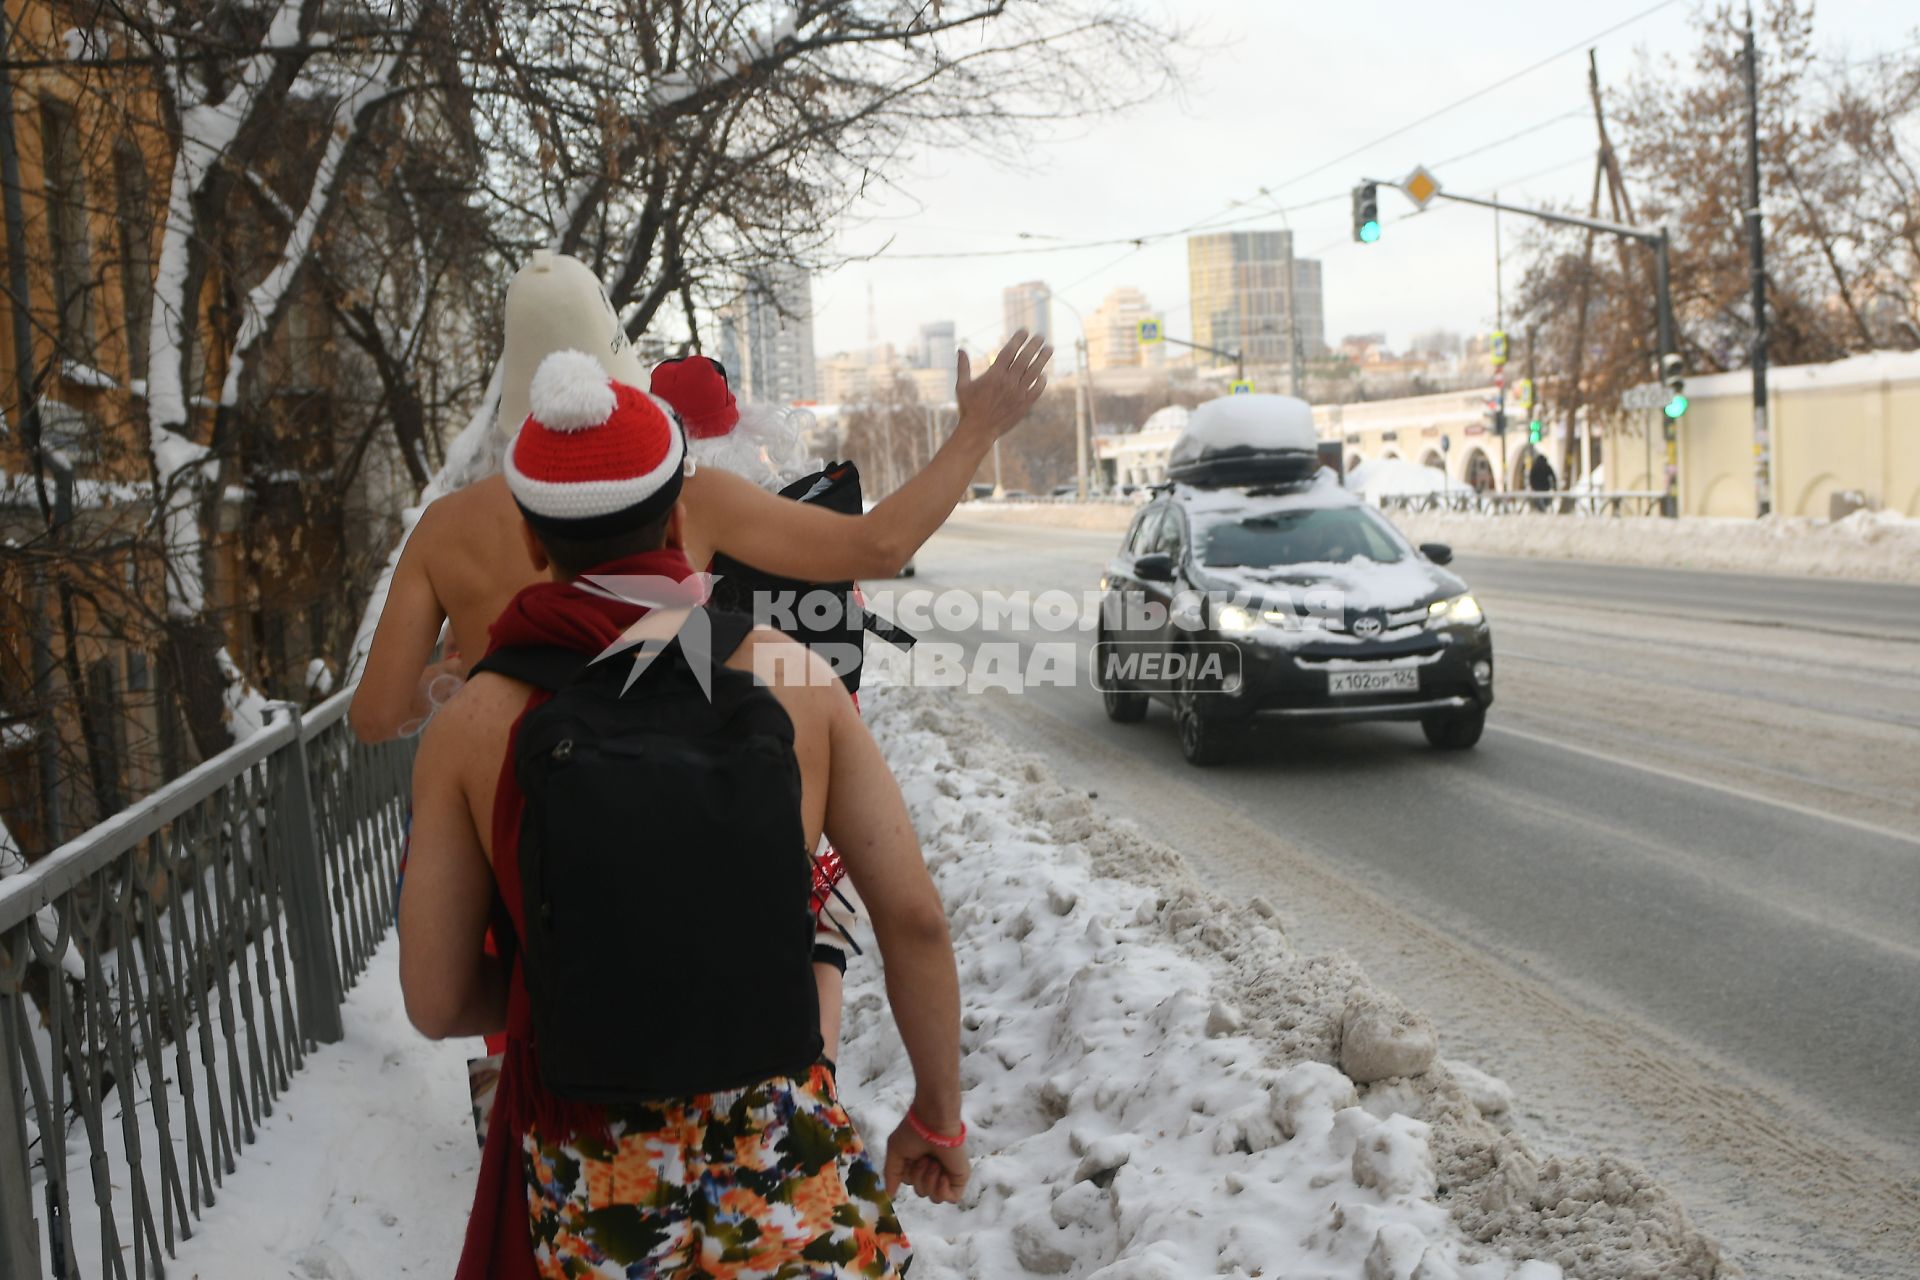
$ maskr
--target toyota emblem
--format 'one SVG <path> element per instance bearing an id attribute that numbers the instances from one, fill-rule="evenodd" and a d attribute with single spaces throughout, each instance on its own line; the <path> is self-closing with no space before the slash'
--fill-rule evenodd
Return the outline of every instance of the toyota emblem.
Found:
<path id="1" fill-rule="evenodd" d="M 1382 632 L 1384 624 L 1380 618 L 1372 616 L 1364 616 L 1355 620 L 1352 627 L 1353 634 L 1362 639 L 1371 639 L 1376 637 Z"/>

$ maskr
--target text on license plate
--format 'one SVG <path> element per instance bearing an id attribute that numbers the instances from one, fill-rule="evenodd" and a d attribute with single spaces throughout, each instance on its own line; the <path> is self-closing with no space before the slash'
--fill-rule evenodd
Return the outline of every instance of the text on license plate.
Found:
<path id="1" fill-rule="evenodd" d="M 1415 668 L 1397 668 L 1374 671 L 1342 671 L 1329 673 L 1329 694 L 1334 695 L 1419 691 L 1419 671 Z"/>

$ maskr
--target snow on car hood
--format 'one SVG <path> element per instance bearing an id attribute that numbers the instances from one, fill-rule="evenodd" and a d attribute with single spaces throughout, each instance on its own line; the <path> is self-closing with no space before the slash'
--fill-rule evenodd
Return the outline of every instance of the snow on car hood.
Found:
<path id="1" fill-rule="evenodd" d="M 1260 597 L 1298 596 L 1307 590 L 1341 592 L 1349 609 L 1404 610 L 1465 589 L 1460 580 L 1429 562 L 1410 558 L 1390 564 L 1360 558 L 1346 563 L 1307 562 L 1262 568 L 1249 566 L 1214 567 L 1200 566 L 1200 573 L 1224 590 Z"/>

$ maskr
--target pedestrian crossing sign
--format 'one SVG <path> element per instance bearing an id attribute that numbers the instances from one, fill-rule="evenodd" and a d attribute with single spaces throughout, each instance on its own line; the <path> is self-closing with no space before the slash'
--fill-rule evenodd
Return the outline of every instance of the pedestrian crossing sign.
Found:
<path id="1" fill-rule="evenodd" d="M 1243 395 L 1252 394 L 1254 390 L 1254 382 L 1250 379 L 1240 379 L 1229 382 L 1229 394 L 1234 395 Z"/>
<path id="2" fill-rule="evenodd" d="M 1143 319 L 1137 322 L 1137 338 L 1140 345 L 1151 345 L 1159 343 L 1163 340 L 1162 322 L 1158 319 Z"/>

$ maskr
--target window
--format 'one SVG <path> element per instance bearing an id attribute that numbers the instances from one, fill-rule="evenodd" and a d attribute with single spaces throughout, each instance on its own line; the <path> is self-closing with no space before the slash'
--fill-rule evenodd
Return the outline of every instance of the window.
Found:
<path id="1" fill-rule="evenodd" d="M 124 139 L 115 147 L 114 171 L 124 328 L 130 378 L 145 379 L 148 375 L 148 340 L 153 298 L 151 232 L 155 212 L 151 205 L 151 189 L 145 160 L 131 141 Z"/>
<path id="2" fill-rule="evenodd" d="M 1136 555 L 1143 554 L 1149 550 L 1158 527 L 1162 512 L 1162 508 L 1148 508 L 1140 513 L 1136 518 L 1127 540 L 1125 549 L 1130 553 Z"/>
<path id="3" fill-rule="evenodd" d="M 1301 564 L 1342 563 L 1363 559 L 1385 564 L 1403 559 L 1403 546 L 1388 524 L 1365 508 L 1352 507 L 1286 509 L 1213 524 L 1206 532 L 1202 557 L 1207 567 L 1266 567 Z"/>
<path id="4" fill-rule="evenodd" d="M 1151 550 L 1167 554 L 1176 564 L 1181 560 L 1185 539 L 1184 520 L 1176 510 L 1168 509 L 1154 539 Z"/>
<path id="5" fill-rule="evenodd" d="M 47 207 L 47 224 L 57 318 L 57 336 L 64 353 L 73 359 L 89 360 L 92 353 L 92 320 L 90 308 L 90 259 L 87 210 L 77 121 L 70 105 L 47 99 L 41 106 L 43 185 Z"/>

